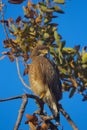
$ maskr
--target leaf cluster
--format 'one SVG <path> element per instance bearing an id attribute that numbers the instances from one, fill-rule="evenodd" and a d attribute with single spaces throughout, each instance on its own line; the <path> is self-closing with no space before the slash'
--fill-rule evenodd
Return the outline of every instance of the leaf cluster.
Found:
<path id="1" fill-rule="evenodd" d="M 31 130 L 48 130 L 49 129 L 50 130 L 55 129 L 53 130 L 58 130 L 56 125 L 55 125 L 49 120 L 45 119 L 46 118 L 48 117 L 42 116 L 42 117 L 46 117 L 44 119 L 41 119 L 40 120 L 36 114 L 30 115 L 31 114 L 26 114 L 27 122 L 26 120 L 25 124 L 28 124 Z M 44 121 L 43 122 L 43 120 L 44 120 Z"/>
<path id="2" fill-rule="evenodd" d="M 4 47 L 8 51 L 4 52 L 3 53 L 3 54 L 8 56 L 12 62 L 17 57 L 22 57 L 23 61 L 27 63 L 30 57 L 30 54 L 33 49 L 36 45 L 37 44 L 44 44 L 48 46 L 50 50 L 50 53 L 52 57 L 53 62 L 55 62 L 55 63 L 58 68 L 60 72 L 60 77 L 62 82 L 63 90 L 64 91 L 68 91 L 69 93 L 69 97 L 71 97 L 73 96 L 75 92 L 79 92 L 80 94 L 84 94 L 84 96 L 86 96 L 87 84 L 87 47 L 84 47 L 82 51 L 81 52 L 80 46 L 75 46 L 77 47 L 71 48 L 65 47 L 66 42 L 64 41 L 62 41 L 62 37 L 61 36 L 58 32 L 58 28 L 57 19 L 54 23 L 55 20 L 53 19 L 57 18 L 59 13 L 63 14 L 65 12 L 60 8 L 60 4 L 64 4 L 65 3 L 64 0 L 42 0 L 36 4 L 30 1 L 28 1 L 27 6 L 23 7 L 24 12 L 24 16 L 23 19 L 20 15 L 16 20 L 13 20 L 13 18 L 9 18 L 8 20 L 1 20 L 0 22 L 5 24 L 7 29 L 9 33 L 9 37 L 3 41 Z"/>

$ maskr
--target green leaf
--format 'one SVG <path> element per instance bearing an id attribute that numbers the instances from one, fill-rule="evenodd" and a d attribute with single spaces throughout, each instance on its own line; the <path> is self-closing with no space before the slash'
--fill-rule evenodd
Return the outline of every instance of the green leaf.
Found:
<path id="1" fill-rule="evenodd" d="M 60 4 L 64 4 L 66 2 L 63 0 L 53 0 L 54 2 Z"/>
<path id="2" fill-rule="evenodd" d="M 58 31 L 54 31 L 54 37 L 56 41 L 57 44 L 61 43 L 60 42 L 60 37 L 57 32 Z"/>
<path id="3" fill-rule="evenodd" d="M 85 87 L 87 88 L 87 83 L 85 83 Z"/>
<path id="4" fill-rule="evenodd" d="M 51 19 L 45 18 L 44 21 L 45 24 L 49 23 L 50 21 L 51 23 Z"/>
<path id="5" fill-rule="evenodd" d="M 34 28 L 32 27 L 30 27 L 30 31 L 33 32 L 34 30 Z"/>
<path id="6" fill-rule="evenodd" d="M 82 64 L 82 68 L 85 69 L 87 69 L 87 64 Z"/>
<path id="7" fill-rule="evenodd" d="M 60 67 L 58 67 L 60 71 L 62 74 L 66 74 L 67 72 L 67 70 L 59 66 Z"/>
<path id="8" fill-rule="evenodd" d="M 63 52 L 68 54 L 72 54 L 76 52 L 75 49 L 71 48 L 63 48 Z"/>
<path id="9" fill-rule="evenodd" d="M 58 29 L 55 27 L 53 27 L 52 30 L 54 32 Z"/>
<path id="10" fill-rule="evenodd" d="M 69 98 L 71 98 L 74 94 L 76 92 L 76 88 L 73 87 L 69 95 Z"/>
<path id="11" fill-rule="evenodd" d="M 59 12 L 57 13 L 62 13 L 63 15 L 64 12 L 64 10 L 63 12 L 59 6 L 54 6 L 54 11 Z"/>
<path id="12" fill-rule="evenodd" d="M 17 34 L 18 32 L 18 30 L 14 24 L 12 24 L 11 27 L 14 32 L 14 34 Z"/>
<path id="13" fill-rule="evenodd" d="M 65 48 L 64 47 L 66 43 L 66 41 L 62 41 L 61 44 L 61 48 Z"/>
<path id="14" fill-rule="evenodd" d="M 49 34 L 48 33 L 44 33 L 44 37 L 45 39 L 49 38 Z"/>
<path id="15" fill-rule="evenodd" d="M 51 8 L 49 8 L 43 4 L 39 3 L 40 5 L 40 7 L 41 11 L 50 13 L 55 11 Z"/>
<path id="16" fill-rule="evenodd" d="M 84 55 L 83 53 L 82 59 L 82 63 L 87 63 L 87 51 Z"/>

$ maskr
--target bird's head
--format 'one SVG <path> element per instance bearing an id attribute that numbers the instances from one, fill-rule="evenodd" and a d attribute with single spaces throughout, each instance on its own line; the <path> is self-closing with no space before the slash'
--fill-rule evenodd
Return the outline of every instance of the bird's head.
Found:
<path id="1" fill-rule="evenodd" d="M 33 50 L 31 54 L 31 58 L 35 57 L 36 56 L 46 56 L 48 54 L 49 50 L 49 48 L 45 45 L 37 45 Z"/>

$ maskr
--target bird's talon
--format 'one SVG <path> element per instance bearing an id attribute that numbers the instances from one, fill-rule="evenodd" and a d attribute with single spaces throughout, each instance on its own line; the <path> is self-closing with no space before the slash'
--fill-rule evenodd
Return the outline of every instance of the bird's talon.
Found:
<path id="1" fill-rule="evenodd" d="M 40 110 L 38 110 L 33 113 L 35 114 L 40 114 Z"/>

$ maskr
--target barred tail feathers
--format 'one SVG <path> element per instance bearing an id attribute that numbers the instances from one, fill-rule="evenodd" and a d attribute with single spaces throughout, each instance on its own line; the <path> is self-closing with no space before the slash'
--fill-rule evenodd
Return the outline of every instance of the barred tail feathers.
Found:
<path id="1" fill-rule="evenodd" d="M 53 94 L 50 90 L 48 90 L 45 95 L 44 100 L 44 102 L 46 102 L 50 109 L 52 113 L 55 118 L 55 119 L 58 123 L 60 119 L 59 114 L 57 103 L 57 102 Z"/>

